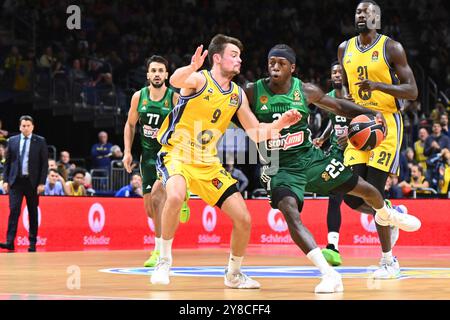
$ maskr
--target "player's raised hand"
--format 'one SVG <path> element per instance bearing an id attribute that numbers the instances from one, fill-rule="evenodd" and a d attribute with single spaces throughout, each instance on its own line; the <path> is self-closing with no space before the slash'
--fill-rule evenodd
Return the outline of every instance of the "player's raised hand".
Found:
<path id="1" fill-rule="evenodd" d="M 283 127 L 288 127 L 296 123 L 301 120 L 302 116 L 300 112 L 299 111 L 295 109 L 290 109 L 292 110 L 289 110 L 284 113 L 283 114 L 279 120 L 282 123 Z"/>
<path id="2" fill-rule="evenodd" d="M 132 161 L 132 155 L 130 153 L 126 153 L 124 156 L 122 161 L 125 169 L 128 173 L 131 173 L 132 171 L 131 165 Z"/>
<path id="3" fill-rule="evenodd" d="M 208 50 L 205 50 L 202 54 L 203 49 L 203 45 L 200 45 L 196 50 L 191 60 L 191 65 L 194 69 L 196 71 L 201 68 L 208 53 Z"/>

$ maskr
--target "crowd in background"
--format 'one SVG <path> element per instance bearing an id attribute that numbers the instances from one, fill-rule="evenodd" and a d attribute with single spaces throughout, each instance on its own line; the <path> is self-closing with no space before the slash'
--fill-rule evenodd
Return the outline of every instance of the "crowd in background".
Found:
<path id="1" fill-rule="evenodd" d="M 270 0 L 252 1 L 223 0 L 131 1 L 80 1 L 82 16 L 82 30 L 70 30 L 65 27 L 69 1 L 10 1 L 0 1 L 2 8 L 2 19 L 20 11 L 24 17 L 34 17 L 38 31 L 36 47 L 0 44 L 0 78 L 10 89 L 19 90 L 29 89 L 33 72 L 38 75 L 37 80 L 45 78 L 56 79 L 80 88 L 80 94 L 89 102 L 114 98 L 123 113 L 127 113 L 131 95 L 145 84 L 145 59 L 153 54 L 164 55 L 170 61 L 170 71 L 189 63 L 193 51 L 199 43 L 206 44 L 217 33 L 229 34 L 240 38 L 245 45 L 241 74 L 234 80 L 242 86 L 266 76 L 266 54 L 275 43 L 288 43 L 297 53 L 297 67 L 295 72 L 303 81 L 315 83 L 329 91 L 330 63 L 335 60 L 338 44 L 354 35 L 354 11 L 357 2 L 341 0 L 329 1 L 283 1 L 282 5 Z M 407 102 L 402 110 L 405 128 L 400 177 L 389 179 L 386 190 L 392 197 L 411 196 L 413 188 L 425 188 L 422 194 L 429 194 L 427 187 L 447 195 L 450 178 L 450 147 L 448 125 L 449 107 L 442 100 L 431 106 L 425 106 L 418 100 Z M 436 82 L 446 95 L 450 97 L 450 63 L 449 59 L 450 39 L 448 3 L 440 0 L 433 1 L 417 0 L 391 2 L 379 0 L 382 11 L 382 32 L 401 42 L 405 47 L 411 65 L 420 64 Z M 64 164 L 65 171 L 61 171 L 61 164 L 56 168 L 63 193 L 94 193 L 90 179 L 91 170 L 111 172 L 111 161 L 121 159 L 121 146 L 108 143 L 104 131 L 88 157 L 92 161 L 74 176 L 74 172 L 80 167 L 67 166 L 63 159 L 56 159 Z M 260 187 L 254 167 L 223 162 L 240 177 L 241 189 L 250 193 Z M 328 121 L 326 113 L 312 106 L 311 128 L 315 138 L 323 131 Z M 0 143 L 5 135 L 0 123 Z M 66 186 L 68 179 L 74 182 Z M 129 185 L 138 185 L 136 180 Z M 0 158 L 4 151 L 0 148 Z"/>

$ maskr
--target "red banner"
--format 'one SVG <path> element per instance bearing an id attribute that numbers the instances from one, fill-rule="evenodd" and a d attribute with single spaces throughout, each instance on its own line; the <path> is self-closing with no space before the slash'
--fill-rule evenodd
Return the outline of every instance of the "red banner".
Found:
<path id="1" fill-rule="evenodd" d="M 38 251 L 100 250 L 117 249 L 148 249 L 154 246 L 154 224 L 145 214 L 142 199 L 82 197 L 40 197 Z M 190 200 L 191 218 L 187 224 L 180 224 L 174 243 L 174 248 L 190 248 L 204 246 L 229 246 L 232 225 L 230 219 L 217 208 L 212 208 L 200 200 Z M 397 245 L 407 245 L 450 246 L 450 239 L 447 235 L 450 228 L 450 216 L 448 215 L 450 200 L 400 200 L 393 204 L 405 204 L 412 213 L 421 219 L 423 228 L 413 233 L 402 232 Z M 260 245 L 292 244 L 286 223 L 280 211 L 271 209 L 267 200 L 246 200 L 247 206 L 252 217 L 252 227 L 251 244 Z M 340 245 L 378 245 L 379 241 L 372 216 L 357 213 L 342 204 L 342 222 L 340 240 Z M 326 215 L 327 211 L 327 200 L 306 200 L 301 216 L 303 222 L 313 234 L 320 245 L 326 243 L 327 237 Z M 16 242 L 16 248 L 25 250 L 28 246 L 28 211 L 24 204 L 20 218 Z M 8 196 L 0 196 L 0 242 L 5 240 L 9 214 Z"/>

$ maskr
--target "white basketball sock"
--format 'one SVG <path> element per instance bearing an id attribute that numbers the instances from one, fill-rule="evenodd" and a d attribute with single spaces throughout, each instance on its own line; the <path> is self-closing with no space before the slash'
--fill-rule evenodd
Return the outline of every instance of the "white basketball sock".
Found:
<path id="1" fill-rule="evenodd" d="M 328 242 L 329 244 L 333 244 L 336 250 L 338 250 L 339 237 L 339 233 L 337 232 L 329 232 L 327 238 L 328 238 Z"/>
<path id="2" fill-rule="evenodd" d="M 329 272 L 333 270 L 329 265 L 319 248 L 316 248 L 312 250 L 307 254 L 307 258 L 312 261 L 315 266 L 318 267 L 322 275 L 326 274 Z"/>
<path id="3" fill-rule="evenodd" d="M 161 251 L 161 247 L 162 237 L 159 237 L 159 238 L 155 236 L 155 246 L 154 250 L 157 251 Z"/>
<path id="4" fill-rule="evenodd" d="M 388 252 L 382 252 L 382 258 L 386 260 L 387 261 L 391 262 L 393 259 L 392 250 Z"/>
<path id="5" fill-rule="evenodd" d="M 244 257 L 239 257 L 235 256 L 230 253 L 230 255 L 228 265 L 228 272 L 233 273 L 231 274 L 239 273 L 240 271 L 242 262 Z"/>
<path id="6" fill-rule="evenodd" d="M 376 213 L 380 218 L 384 220 L 388 220 L 390 216 L 389 210 L 385 203 L 383 207 L 379 209 L 375 209 Z"/>
<path id="7" fill-rule="evenodd" d="M 169 259 L 170 263 L 172 263 L 172 256 L 171 252 L 172 250 L 172 246 L 173 238 L 169 240 L 166 240 L 161 237 L 161 243 L 160 258 L 165 258 Z"/>

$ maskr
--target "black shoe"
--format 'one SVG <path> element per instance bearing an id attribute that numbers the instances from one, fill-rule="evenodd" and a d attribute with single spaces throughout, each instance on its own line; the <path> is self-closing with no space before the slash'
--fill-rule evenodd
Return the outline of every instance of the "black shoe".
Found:
<path id="1" fill-rule="evenodd" d="M 15 250 L 14 245 L 13 243 L 0 243 L 0 248 L 10 250 L 8 251 L 13 251 Z"/>
<path id="2" fill-rule="evenodd" d="M 335 251 L 336 253 L 340 253 L 339 252 L 335 247 L 333 244 L 329 244 L 325 247 L 328 249 Z"/>
<path id="3" fill-rule="evenodd" d="M 28 247 L 28 252 L 36 252 L 36 245 L 30 245 L 29 249 Z"/>

